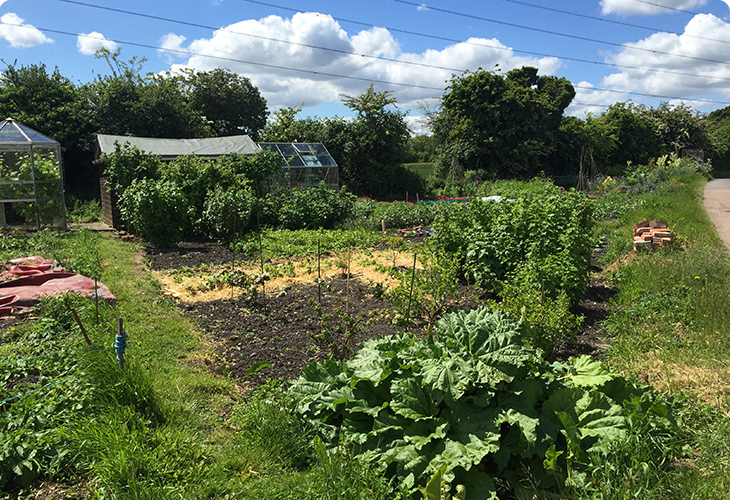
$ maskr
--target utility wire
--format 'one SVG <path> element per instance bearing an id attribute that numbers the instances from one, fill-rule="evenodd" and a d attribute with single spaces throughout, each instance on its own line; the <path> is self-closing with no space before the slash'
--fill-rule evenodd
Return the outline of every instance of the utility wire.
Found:
<path id="1" fill-rule="evenodd" d="M 167 48 L 135 42 L 111 39 L 106 39 L 119 44 L 133 46 L 155 50 L 159 50 L 191 56 L 198 56 L 256 66 L 315 75 L 359 81 L 412 88 L 443 91 L 444 88 L 421 85 L 358 77 L 304 69 L 220 56 L 197 53 L 188 50 Z M 624 94 L 645 97 L 665 99 L 688 100 L 707 103 L 728 105 L 730 102 L 706 99 L 679 97 L 620 90 L 574 85 L 574 87 L 589 90 Z M 77 36 L 98 40 L 98 38 L 93 36 L 77 34 L 65 31 L 14 24 L 0 21 L 0 25 L 6 25 L 18 28 L 39 29 L 52 33 L 68 36 Z M 146 17 L 146 15 L 88 4 L 72 0 L 57 0 L 66 3 L 73 3 L 81 5 Z M 150 18 L 172 22 L 177 21 L 157 16 L 149 16 Z M 194 23 L 179 21 L 184 24 L 211 29 Z M 405 0 L 392 0 L 404 4 L 418 5 Z M 472 16 L 466 14 L 459 15 Z"/>
<path id="2" fill-rule="evenodd" d="M 687 10 L 668 6 L 661 4 L 644 0 L 634 0 L 635 2 L 649 5 L 673 11 L 687 14 L 695 16 L 701 13 Z"/>
<path id="3" fill-rule="evenodd" d="M 204 29 L 212 31 L 217 31 L 270 41 L 342 54 L 403 64 L 442 70 L 456 72 L 464 72 L 465 68 L 452 68 L 384 57 L 327 47 L 281 39 L 217 27 L 154 15 L 145 14 L 133 11 L 122 9 L 109 7 L 73 0 L 56 0 L 60 2 L 78 5 L 113 12 L 149 19 Z"/>
<path id="4" fill-rule="evenodd" d="M 194 52 L 188 50 L 167 48 L 153 45 L 116 39 L 111 39 L 107 38 L 104 40 L 113 42 L 120 45 L 126 45 L 148 49 L 164 51 L 181 54 L 187 56 L 196 56 L 268 68 L 322 76 L 389 85 L 429 90 L 443 91 L 443 87 L 437 87 L 397 82 L 345 75 L 338 74 L 320 71 L 309 70 L 240 59 Z M 5 25 L 17 28 L 38 29 L 50 33 L 68 36 L 88 38 L 94 40 L 100 40 L 95 36 L 73 33 L 65 31 L 47 28 L 14 24 L 0 21 L 0 25 Z"/>
<path id="5" fill-rule="evenodd" d="M 652 68 L 622 64 L 608 63 L 604 61 L 598 61 L 573 57 L 529 51 L 485 43 L 478 42 L 471 40 L 462 40 L 431 34 L 400 29 L 387 26 L 375 26 L 371 24 L 355 20 L 331 16 L 335 21 L 357 25 L 369 28 L 376 27 L 381 27 L 391 32 L 422 37 L 437 40 L 489 48 L 502 51 L 538 57 L 551 57 L 574 62 L 597 65 L 656 73 L 707 79 L 712 80 L 730 82 L 730 78 L 725 77 L 700 75 L 700 74 L 669 70 L 660 68 Z M 296 13 L 302 13 L 303 11 L 258 0 L 239 0 L 245 2 Z"/>
<path id="6" fill-rule="evenodd" d="M 585 14 L 531 3 L 520 0 L 501 0 L 501 1 L 543 10 L 600 22 L 633 28 L 654 32 L 661 31 L 679 36 L 713 42 L 730 44 L 730 40 L 724 40 L 693 35 L 665 30 L 647 26 L 641 25 Z M 641 2 L 645 4 L 650 2 Z"/>
<path id="7" fill-rule="evenodd" d="M 629 49 L 657 54 L 668 55 L 680 58 L 730 66 L 730 62 L 684 55 L 675 53 L 633 46 L 629 46 L 619 43 L 613 42 L 575 35 L 534 27 L 532 27 L 485 17 L 432 6 L 426 6 L 431 10 L 452 15 L 506 26 L 541 33 L 594 43 L 619 47 L 623 49 Z M 422 4 L 408 0 L 390 0 L 394 2 L 421 8 Z"/>

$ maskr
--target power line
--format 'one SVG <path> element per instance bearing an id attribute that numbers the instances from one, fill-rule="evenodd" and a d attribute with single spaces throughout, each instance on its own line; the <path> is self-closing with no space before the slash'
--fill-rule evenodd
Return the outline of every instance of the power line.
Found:
<path id="1" fill-rule="evenodd" d="M 102 6 L 76 0 L 56 0 L 65 3 L 72 4 L 134 16 L 209 30 L 230 33 L 260 39 L 343 54 L 420 67 L 462 73 L 467 70 L 461 68 L 452 68 L 424 63 L 377 56 L 316 45 L 297 42 L 221 28 L 159 16 L 145 14 L 127 10 Z M 433 38 L 437 38 L 455 43 L 465 43 L 488 48 L 525 54 L 538 57 L 555 57 L 565 60 L 589 64 L 611 66 L 619 68 L 670 74 L 730 82 L 730 78 L 707 76 L 691 73 L 628 65 L 610 64 L 602 61 L 598 61 L 526 51 L 488 44 L 478 43 L 425 35 Z M 252 3 L 297 12 L 301 11 L 254 0 L 242 0 Z M 399 31 L 409 34 L 423 35 L 418 33 L 384 27 L 390 31 Z M 516 0 L 504 0 L 540 8 L 544 8 Z M 569 14 L 571 12 L 550 8 L 546 9 Z M 347 20 L 341 20 L 345 22 L 357 23 L 357 21 Z M 365 23 L 358 23 L 369 27 L 373 26 Z M 718 62 L 713 60 L 706 61 Z"/>
<path id="2" fill-rule="evenodd" d="M 465 72 L 464 68 L 452 68 L 384 57 L 333 48 L 281 39 L 255 34 L 206 25 L 175 19 L 160 16 L 145 14 L 128 10 L 109 7 L 73 0 L 56 0 L 60 2 L 77 5 L 149 19 L 214 31 L 229 33 L 259 39 L 270 41 L 342 54 L 374 59 L 402 64 L 455 72 Z"/>
<path id="3" fill-rule="evenodd" d="M 546 29 L 527 26 L 505 21 L 498 20 L 472 14 L 465 13 L 443 8 L 428 6 L 429 9 L 446 14 L 497 24 L 514 28 L 537 32 L 577 40 L 619 47 L 623 49 L 629 49 L 657 54 L 668 55 L 680 58 L 698 61 L 708 62 L 730 66 L 730 62 L 698 57 L 651 49 L 633 46 L 627 46 L 623 44 L 576 35 L 569 34 Z M 406 0 L 390 0 L 394 2 L 421 8 L 422 4 Z"/>
<path id="4" fill-rule="evenodd" d="M 196 56 L 268 68 L 302 73 L 320 76 L 325 76 L 379 84 L 399 86 L 427 90 L 432 90 L 443 91 L 443 87 L 436 87 L 360 77 L 330 73 L 321 71 L 309 70 L 240 59 L 209 54 L 204 54 L 182 49 L 165 48 L 158 46 L 136 42 L 107 38 L 106 41 L 110 41 L 120 45 L 126 45 L 154 50 L 158 50 L 181 54 L 188 56 Z M 12 26 L 16 28 L 37 29 L 50 33 L 68 36 L 88 38 L 99 42 L 99 38 L 95 36 L 79 34 L 49 28 L 29 26 L 14 24 L 0 21 L 0 25 Z"/>
<path id="5" fill-rule="evenodd" d="M 700 14 L 700 13 L 687 10 L 678 8 L 676 8 L 653 2 L 642 0 L 634 0 L 635 2 L 649 5 L 673 11 L 687 14 L 695 16 Z"/>
<path id="6" fill-rule="evenodd" d="M 700 74 L 656 68 L 652 68 L 622 64 L 608 63 L 604 61 L 600 61 L 529 51 L 467 40 L 466 41 L 442 36 L 400 29 L 387 26 L 374 26 L 381 27 L 395 33 L 400 33 L 453 43 L 458 43 L 470 45 L 538 57 L 553 57 L 568 61 L 594 65 L 613 67 L 621 69 L 627 69 L 657 73 L 691 77 L 730 82 L 730 78 L 725 77 L 700 75 Z M 282 6 L 258 0 L 239 0 L 245 2 L 296 13 L 301 13 L 301 10 Z M 336 21 L 372 28 L 374 25 L 359 21 L 331 16 Z"/>
<path id="7" fill-rule="evenodd" d="M 444 91 L 444 88 L 374 79 L 319 71 L 309 70 L 221 56 L 198 53 L 182 49 L 165 48 L 153 45 L 121 40 L 107 39 L 109 41 L 120 44 L 155 50 L 159 50 L 191 56 L 196 56 L 268 68 L 301 73 L 373 83 L 428 90 Z M 728 105 L 730 102 L 706 99 L 690 98 L 675 96 L 669 96 L 611 89 L 574 85 L 574 88 L 662 99 L 687 100 L 716 104 Z M 84 35 L 53 29 L 14 24 L 0 21 L 0 25 L 6 25 L 18 28 L 35 29 L 40 29 L 47 32 L 66 36 L 83 37 L 98 40 L 95 36 Z M 117 9 L 110 9 L 80 2 L 73 0 L 58 0 L 63 2 L 95 7 L 105 10 L 120 11 Z M 149 17 L 165 21 L 176 22 L 176 21 L 154 16 Z M 193 26 L 202 27 L 193 23 L 179 22 Z M 413 3 L 403 0 L 392 0 L 404 3 Z M 211 29 L 209 26 L 204 29 Z"/>
<path id="8" fill-rule="evenodd" d="M 520 0 L 501 0 L 501 1 L 525 6 L 536 9 L 538 9 L 595 21 L 654 32 L 661 31 L 679 36 L 713 42 L 730 44 L 730 41 L 704 37 L 659 29 L 652 27 L 590 15 L 551 7 L 534 4 Z M 650 2 L 641 2 L 645 4 Z M 680 9 L 671 9 L 675 11 Z M 669 9 L 669 7 L 663 7 Z"/>

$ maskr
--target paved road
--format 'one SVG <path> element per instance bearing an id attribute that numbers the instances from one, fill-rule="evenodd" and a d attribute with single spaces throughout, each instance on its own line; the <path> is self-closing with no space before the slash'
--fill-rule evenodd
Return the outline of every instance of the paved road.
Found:
<path id="1" fill-rule="evenodd" d="M 730 254 L 730 179 L 715 179 L 708 182 L 704 191 L 704 206 L 710 218 L 717 228 L 719 234 L 726 246 Z"/>

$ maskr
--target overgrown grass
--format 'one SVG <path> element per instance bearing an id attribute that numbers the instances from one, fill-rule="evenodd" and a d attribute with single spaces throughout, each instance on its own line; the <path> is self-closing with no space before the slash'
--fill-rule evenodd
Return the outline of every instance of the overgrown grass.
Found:
<path id="1" fill-rule="evenodd" d="M 390 498 L 390 486 L 366 466 L 353 461 L 347 453 L 330 453 L 318 447 L 297 414 L 275 390 L 243 401 L 230 380 L 212 374 L 209 367 L 219 361 L 173 304 L 159 296 L 157 285 L 145 272 L 136 246 L 91 233 L 60 234 L 43 232 L 10 242 L 4 237 L 0 249 L 3 259 L 37 253 L 48 257 L 66 255 L 71 252 L 99 258 L 102 279 L 118 298 L 115 307 L 102 305 L 98 320 L 93 302 L 73 295 L 47 301 L 35 312 L 41 319 L 0 331 L 0 360 L 9 362 L 0 365 L 0 400 L 25 395 L 3 404 L 0 414 L 0 488 L 2 495 L 44 494 L 41 480 L 88 491 L 91 498 L 157 499 L 176 498 Z M 128 336 L 125 370 L 119 370 L 112 347 L 118 317 L 122 317 Z M 76 307 L 95 347 L 86 348 L 69 308 Z M 60 382 L 57 386 L 42 388 L 52 382 Z"/>
<path id="2" fill-rule="evenodd" d="M 641 203 L 615 221 L 599 223 L 599 231 L 609 235 L 605 263 L 618 292 L 614 300 L 616 311 L 603 323 L 613 340 L 611 349 L 606 353 L 608 362 L 624 372 L 641 376 L 658 388 L 674 395 L 687 394 L 683 439 L 686 459 L 665 469 L 640 498 L 727 498 L 730 486 L 730 423 L 726 416 L 730 406 L 730 372 L 726 367 L 730 354 L 730 261 L 725 248 L 702 205 L 702 191 L 706 181 L 699 175 L 678 177 L 655 192 L 641 195 Z M 673 246 L 652 252 L 635 254 L 632 249 L 632 224 L 647 219 L 668 221 L 675 242 Z M 641 460 L 633 465 L 633 471 L 640 471 Z M 632 446 L 626 454 L 635 453 Z M 626 498 L 619 495 L 610 498 Z"/>

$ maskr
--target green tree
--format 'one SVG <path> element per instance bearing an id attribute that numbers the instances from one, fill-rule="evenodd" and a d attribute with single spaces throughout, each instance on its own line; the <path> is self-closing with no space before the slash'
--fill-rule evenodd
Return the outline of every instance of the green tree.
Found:
<path id="1" fill-rule="evenodd" d="M 522 176 L 535 174 L 543 169 L 545 159 L 554 149 L 563 111 L 570 103 L 575 94 L 573 86 L 567 79 L 550 76 L 538 76 L 536 67 L 525 67 L 508 72 L 503 76 L 491 71 L 468 72 L 460 76 L 454 76 L 443 97 L 441 110 L 434 118 L 433 124 L 434 132 L 443 144 L 439 161 L 441 171 L 460 169 L 481 170 L 496 176 Z"/>
<path id="2" fill-rule="evenodd" d="M 724 108 L 711 112 L 705 119 L 705 124 L 707 129 L 710 153 L 714 168 L 719 169 L 730 169 L 730 106 Z"/>
<path id="3" fill-rule="evenodd" d="M 661 156 L 664 152 L 661 136 L 650 111 L 646 106 L 629 102 L 613 104 L 596 119 L 595 130 L 600 130 L 609 140 L 609 146 L 604 156 L 600 158 L 601 166 L 608 170 L 621 171 L 630 163 L 635 164 L 647 164 L 650 158 Z"/>
<path id="4" fill-rule="evenodd" d="M 239 135 L 244 134 L 251 136 L 255 140 L 259 140 L 259 134 L 266 124 L 266 118 L 268 113 L 266 101 L 261 95 L 257 87 L 253 85 L 249 79 L 227 70 L 221 68 L 206 72 L 188 70 L 180 81 L 183 86 L 183 91 L 190 106 L 193 110 L 208 121 L 215 136 Z"/>
<path id="5" fill-rule="evenodd" d="M 17 67 L 15 63 L 8 65 L 0 74 L 0 115 L 4 118 L 11 117 L 20 122 L 57 141 L 62 145 L 67 187 L 74 195 L 85 198 L 93 197 L 98 192 L 98 183 L 88 181 L 95 178 L 93 163 L 93 140 L 94 124 L 77 87 L 56 68 L 51 74 L 43 64 Z"/>
<path id="6" fill-rule="evenodd" d="M 649 114 L 655 121 L 655 125 L 660 136 L 665 153 L 673 153 L 680 155 L 683 149 L 708 149 L 709 141 L 706 125 L 699 113 L 686 104 L 672 105 L 663 101 L 658 107 L 650 110 Z"/>
<path id="7" fill-rule="evenodd" d="M 127 62 L 119 60 L 119 49 L 113 53 L 102 49 L 96 56 L 107 60 L 112 74 L 98 77 L 97 80 L 85 86 L 85 93 L 89 107 L 99 132 L 114 135 L 130 135 L 144 137 L 186 138 L 211 136 L 212 132 L 210 128 L 198 113 L 188 104 L 176 78 L 157 75 L 142 76 L 140 72 L 145 59 L 132 58 Z"/>
<path id="8" fill-rule="evenodd" d="M 372 84 L 366 92 L 357 96 L 343 96 L 342 102 L 357 114 L 349 141 L 345 145 L 345 157 L 341 166 L 345 183 L 356 193 L 377 196 L 385 196 L 402 192 L 403 186 L 402 182 L 407 171 L 400 168 L 406 156 L 406 147 L 410 134 L 405 118 L 405 114 L 395 107 L 397 102 L 391 91 L 376 92 Z"/>

